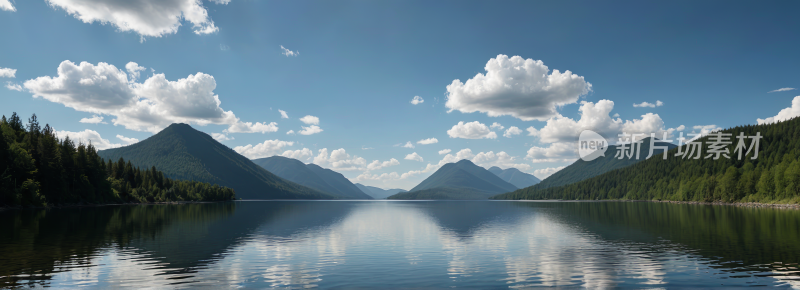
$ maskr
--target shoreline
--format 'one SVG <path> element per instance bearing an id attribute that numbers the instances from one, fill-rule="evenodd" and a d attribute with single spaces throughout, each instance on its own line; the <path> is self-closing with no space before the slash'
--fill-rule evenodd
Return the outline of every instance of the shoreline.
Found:
<path id="1" fill-rule="evenodd" d="M 49 206 L 39 207 L 30 207 L 14 206 L 8 207 L 4 206 L 0 206 L 0 211 L 11 210 L 39 209 L 51 209 L 70 208 L 93 207 L 111 206 L 134 205 L 156 205 L 179 204 L 192 204 L 213 203 L 226 202 L 237 201 L 235 200 L 227 200 L 223 201 L 181 201 L 163 202 L 141 203 L 115 203 L 93 204 L 87 204 L 89 203 L 81 204 L 82 203 L 74 204 L 65 204 Z"/>
<path id="2" fill-rule="evenodd" d="M 683 204 L 706 205 L 721 205 L 742 207 L 755 208 L 771 208 L 788 209 L 792 209 L 796 210 L 800 209 L 800 204 L 772 204 L 768 203 L 748 202 L 709 202 L 687 201 L 661 201 L 657 200 L 653 201 L 652 200 L 648 202 Z"/>

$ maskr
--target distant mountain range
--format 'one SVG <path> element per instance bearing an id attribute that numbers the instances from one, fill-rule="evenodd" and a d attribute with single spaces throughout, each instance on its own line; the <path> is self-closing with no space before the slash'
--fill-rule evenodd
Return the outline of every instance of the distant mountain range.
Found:
<path id="1" fill-rule="evenodd" d="M 407 191 L 403 189 L 384 189 L 376 187 L 364 185 L 359 183 L 354 184 L 365 193 L 369 195 L 375 199 L 385 199 L 392 195 L 403 192 Z"/>
<path id="2" fill-rule="evenodd" d="M 284 179 L 268 171 L 226 146 L 218 142 L 207 134 L 196 130 L 186 124 L 172 124 L 157 134 L 130 146 L 99 151 L 98 154 L 105 159 L 117 160 L 121 157 L 138 167 L 149 168 L 154 166 L 170 178 L 201 181 L 233 188 L 238 198 L 247 199 L 335 199 L 334 196 Z"/>
<path id="3" fill-rule="evenodd" d="M 496 166 L 487 169 L 505 181 L 510 183 L 518 188 L 523 188 L 537 184 L 542 181 L 531 174 L 525 173 L 515 168 L 509 168 L 504 170 Z"/>
<path id="4" fill-rule="evenodd" d="M 429 177 L 408 192 L 399 193 L 389 197 L 389 199 L 486 199 L 491 196 L 498 194 L 517 190 L 518 188 L 491 172 L 482 167 L 476 165 L 468 160 L 462 160 L 458 162 L 446 164 Z"/>
<path id="5" fill-rule="evenodd" d="M 618 145 L 609 146 L 605 153 L 606 155 L 588 162 L 580 159 L 570 165 L 548 177 L 536 185 L 537 189 L 561 186 L 577 182 L 617 169 L 623 168 L 632 165 L 645 159 L 649 153 L 650 147 L 650 139 L 649 137 L 642 140 L 638 154 L 640 158 L 636 159 L 636 157 L 619 159 L 615 155 L 618 149 Z M 676 148 L 676 145 L 668 142 L 660 142 L 656 141 L 656 146 L 666 146 L 670 149 Z M 663 150 L 656 149 L 653 154 L 663 153 Z"/>
<path id="6" fill-rule="evenodd" d="M 278 176 L 301 185 L 315 189 L 325 193 L 347 199 L 373 199 L 373 197 L 352 183 L 341 174 L 332 170 L 323 168 L 315 164 L 306 164 L 299 160 L 280 156 L 273 156 L 271 157 L 251 160 L 268 171 Z"/>

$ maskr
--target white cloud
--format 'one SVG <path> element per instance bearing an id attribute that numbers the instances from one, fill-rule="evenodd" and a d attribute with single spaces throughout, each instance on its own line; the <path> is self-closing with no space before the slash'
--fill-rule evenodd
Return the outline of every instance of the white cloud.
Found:
<path id="1" fill-rule="evenodd" d="M 23 90 L 22 86 L 18 84 L 14 83 L 8 81 L 5 87 L 10 90 L 13 90 L 22 92 Z"/>
<path id="2" fill-rule="evenodd" d="M 530 127 L 529 127 L 525 130 L 528 132 L 528 136 L 538 136 L 540 135 L 540 131 L 536 129 L 532 126 Z"/>
<path id="3" fill-rule="evenodd" d="M 232 1 L 230 0 L 210 0 L 210 1 L 215 3 L 218 4 L 222 5 L 226 5 Z"/>
<path id="4" fill-rule="evenodd" d="M 532 120 L 545 120 L 558 115 L 557 108 L 567 104 L 575 103 L 581 95 L 588 94 L 591 90 L 592 85 L 584 80 L 582 76 L 575 75 L 568 70 L 562 73 L 558 70 L 551 71 L 539 60 L 527 59 L 517 56 L 509 57 L 501 54 L 489 60 L 485 66 L 486 75 L 480 73 L 463 83 L 457 79 L 447 86 L 447 101 L 445 105 L 450 111 L 457 110 L 464 113 L 481 112 L 493 117 L 508 115 L 527 121 Z"/>
<path id="5" fill-rule="evenodd" d="M 16 10 L 16 9 L 9 0 L 0 0 L 0 10 L 15 12 Z"/>
<path id="6" fill-rule="evenodd" d="M 92 115 L 94 116 L 90 118 L 83 118 L 78 121 L 81 123 L 98 124 L 102 123 L 103 124 L 108 124 L 105 122 L 103 122 L 104 117 L 96 115 Z"/>
<path id="7" fill-rule="evenodd" d="M 692 132 L 687 135 L 688 136 L 692 137 L 691 139 L 693 140 L 717 131 L 722 130 L 722 128 L 712 124 L 713 125 L 699 125 L 693 126 L 693 128 Z"/>
<path id="8" fill-rule="evenodd" d="M 534 146 L 529 149 L 525 158 L 531 160 L 532 163 L 555 162 L 568 162 L 576 160 L 578 156 L 577 151 L 577 146 L 571 142 L 563 142 L 559 143 L 553 143 L 546 147 L 542 147 Z"/>
<path id="9" fill-rule="evenodd" d="M 495 132 L 491 131 L 489 127 L 477 121 L 466 123 L 462 121 L 455 125 L 449 130 L 447 132 L 450 138 L 478 139 L 486 138 L 487 139 L 493 139 L 497 138 L 497 134 Z"/>
<path id="10" fill-rule="evenodd" d="M 496 122 L 495 122 L 489 127 L 492 129 L 497 129 L 502 130 L 506 128 L 500 124 Z"/>
<path id="11" fill-rule="evenodd" d="M 407 155 L 406 155 L 404 159 L 408 160 L 412 160 L 416 161 L 423 162 L 423 158 L 418 154 L 415 152 Z"/>
<path id="12" fill-rule="evenodd" d="M 125 67 L 130 77 L 130 82 L 133 82 L 141 76 L 141 71 L 142 71 L 146 70 L 146 68 L 139 66 L 137 63 L 133 62 L 128 62 Z"/>
<path id="13" fill-rule="evenodd" d="M 281 45 L 280 48 L 281 46 L 282 53 L 280 53 L 288 57 L 293 56 L 299 56 L 299 51 L 292 51 L 286 48 Z"/>
<path id="14" fill-rule="evenodd" d="M 116 137 L 126 143 L 125 145 L 129 145 L 134 144 L 139 142 L 140 140 L 136 138 L 131 138 L 123 136 L 118 134 Z"/>
<path id="15" fill-rule="evenodd" d="M 215 77 L 202 73 L 198 73 L 176 81 L 168 81 L 164 74 L 155 74 L 141 83 L 130 81 L 126 72 L 112 65 L 102 62 L 94 65 L 84 61 L 78 65 L 69 61 L 63 61 L 58 68 L 56 77 L 45 76 L 25 81 L 23 86 L 32 93 L 34 97 L 40 97 L 52 102 L 59 103 L 78 111 L 115 116 L 111 123 L 121 125 L 130 130 L 156 132 L 173 123 L 183 123 L 203 125 L 216 124 L 230 126 L 226 131 L 231 133 L 276 132 L 278 128 L 276 123 L 263 123 L 241 122 L 232 111 L 224 111 L 220 106 L 221 102 L 218 95 L 213 92 L 216 87 Z M 128 63 L 128 67 L 139 73 L 138 65 Z"/>
<path id="16" fill-rule="evenodd" d="M 220 44 L 220 50 L 222 51 L 226 51 L 230 50 L 230 47 L 228 45 Z"/>
<path id="17" fill-rule="evenodd" d="M 418 96 L 414 96 L 414 97 L 410 103 L 414 105 L 416 105 L 424 102 L 424 99 Z"/>
<path id="18" fill-rule="evenodd" d="M 242 155 L 250 159 L 254 159 L 268 157 L 280 154 L 284 147 L 292 146 L 295 143 L 291 141 L 285 141 L 274 139 L 276 140 L 266 140 L 262 143 L 254 145 L 249 144 L 244 146 L 237 146 L 232 149 Z"/>
<path id="19" fill-rule="evenodd" d="M 678 132 L 685 130 L 685 126 L 683 125 L 681 125 L 677 127 L 676 130 L 676 131 L 680 131 Z"/>
<path id="20" fill-rule="evenodd" d="M 581 117 L 578 121 L 562 116 L 558 116 L 547 121 L 547 124 L 538 132 L 531 128 L 528 129 L 531 135 L 540 137 L 541 142 L 548 143 L 577 141 L 579 134 L 584 130 L 591 130 L 598 133 L 611 141 L 616 141 L 621 133 L 633 134 L 642 133 L 647 134 L 654 133 L 658 136 L 663 136 L 664 131 L 668 133 L 668 137 L 671 137 L 672 133 L 675 129 L 668 129 L 664 128 L 664 123 L 658 114 L 649 113 L 642 115 L 642 119 L 627 120 L 613 119 L 608 115 L 614 106 L 614 102 L 609 100 L 600 100 L 596 104 L 591 102 L 583 102 L 579 109 Z"/>
<path id="21" fill-rule="evenodd" d="M 548 177 L 566 167 L 567 166 L 562 166 L 558 167 L 553 167 L 541 169 L 538 169 L 534 171 L 533 175 L 542 180 Z"/>
<path id="22" fill-rule="evenodd" d="M 416 147 L 409 141 L 406 142 L 408 143 L 403 144 L 399 144 L 393 145 L 396 147 L 410 148 L 412 149 Z"/>
<path id="23" fill-rule="evenodd" d="M 800 116 L 800 96 L 796 96 L 793 100 L 791 106 L 787 108 L 783 109 L 775 116 L 764 119 L 757 119 L 757 124 L 767 124 L 774 123 L 791 119 Z"/>
<path id="24" fill-rule="evenodd" d="M 796 88 L 792 88 L 786 87 L 784 88 L 782 88 L 770 91 L 767 93 L 782 92 L 787 91 L 796 90 Z"/>
<path id="25" fill-rule="evenodd" d="M 347 154 L 345 149 L 342 148 L 334 150 L 328 155 L 328 148 L 318 149 L 318 155 L 313 159 L 313 163 L 323 167 L 326 167 L 335 170 L 347 171 L 358 170 L 365 170 L 367 163 L 364 158 Z"/>
<path id="26" fill-rule="evenodd" d="M 638 104 L 633 103 L 633 107 L 646 107 L 653 108 L 663 106 L 663 102 L 659 100 L 657 100 L 655 104 L 647 102 L 643 102 Z"/>
<path id="27" fill-rule="evenodd" d="M 230 137 L 225 134 L 221 133 L 211 133 L 212 138 L 219 142 L 231 140 L 235 139 L 232 137 Z"/>
<path id="28" fill-rule="evenodd" d="M 616 113 L 612 116 L 615 118 L 619 118 L 621 116 L 617 113 Z"/>
<path id="29" fill-rule="evenodd" d="M 320 127 L 315 125 L 310 125 L 312 126 L 304 127 L 306 126 L 301 126 L 302 130 L 298 132 L 299 134 L 306 135 L 310 135 L 322 132 L 323 131 Z"/>
<path id="30" fill-rule="evenodd" d="M 310 159 L 313 155 L 313 153 L 310 149 L 306 148 L 301 148 L 303 149 L 293 150 L 289 150 L 285 151 L 280 155 L 284 157 L 291 158 L 303 161 Z"/>
<path id="31" fill-rule="evenodd" d="M 520 135 L 522 132 L 522 130 L 515 126 L 511 126 L 504 132 L 503 136 L 509 138 L 513 137 L 511 136 Z"/>
<path id="32" fill-rule="evenodd" d="M 285 133 L 288 135 L 295 135 L 295 131 L 294 130 L 290 130 Z"/>
<path id="33" fill-rule="evenodd" d="M 15 75 L 17 70 L 15 69 L 8 68 L 4 68 L 0 67 L 0 77 L 9 78 L 15 78 Z M 0 2 L 0 7 L 2 7 L 2 2 Z M 2 0 L 0 0 L 0 1 L 4 1 Z"/>
<path id="34" fill-rule="evenodd" d="M 426 145 L 438 143 L 438 139 L 434 138 L 430 138 L 426 139 L 420 140 L 416 142 L 417 144 Z"/>
<path id="35" fill-rule="evenodd" d="M 116 143 L 112 143 L 107 139 L 103 139 L 99 133 L 93 130 L 86 129 L 86 130 L 77 132 L 63 131 L 57 131 L 56 134 L 61 139 L 68 137 L 75 143 L 91 144 L 92 145 L 99 150 L 103 150 L 113 148 L 117 148 L 122 146 L 122 144 Z"/>
<path id="36" fill-rule="evenodd" d="M 441 155 L 446 154 L 451 152 L 451 149 L 444 149 L 437 152 L 439 153 L 437 154 Z"/>
<path id="37" fill-rule="evenodd" d="M 488 152 L 481 152 L 477 154 L 473 157 L 471 161 L 477 165 L 487 168 L 494 166 L 497 166 L 503 168 L 509 168 L 513 167 L 523 171 L 531 169 L 531 165 L 523 163 L 519 163 L 519 160 L 515 157 L 511 156 L 507 153 L 502 151 L 495 154 L 492 150 Z"/>
<path id="38" fill-rule="evenodd" d="M 366 170 L 370 171 L 371 170 L 378 170 L 383 168 L 392 166 L 399 165 L 399 161 L 395 158 L 391 158 L 391 159 L 387 161 L 381 162 L 378 160 L 374 160 L 370 163 L 367 166 Z"/>
<path id="39" fill-rule="evenodd" d="M 289 118 L 287 112 L 283 110 L 279 110 L 281 109 L 277 110 L 280 112 L 282 120 L 283 119 L 287 119 Z"/>
<path id="40" fill-rule="evenodd" d="M 471 149 L 467 148 L 461 150 L 454 155 L 450 154 L 447 154 L 439 161 L 438 166 L 440 166 L 444 165 L 448 163 L 452 163 L 457 162 L 464 159 L 470 159 L 476 156 L 472 153 Z"/>
<path id="41" fill-rule="evenodd" d="M 85 23 L 90 24 L 96 22 L 113 25 L 121 32 L 133 31 L 141 36 L 142 40 L 146 37 L 159 37 L 177 32 L 183 21 L 191 22 L 196 34 L 208 34 L 218 31 L 201 1 L 195 0 L 157 0 L 123 1 L 81 0 L 47 0 L 51 6 L 62 8 L 69 14 Z"/>
<path id="42" fill-rule="evenodd" d="M 301 121 L 306 124 L 311 125 L 319 125 L 319 118 L 314 116 L 308 115 L 305 116 L 299 119 Z"/>

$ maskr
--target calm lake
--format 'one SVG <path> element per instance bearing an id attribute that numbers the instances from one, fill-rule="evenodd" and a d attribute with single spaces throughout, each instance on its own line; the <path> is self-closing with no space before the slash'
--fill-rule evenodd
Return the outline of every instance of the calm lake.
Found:
<path id="1" fill-rule="evenodd" d="M 123 287 L 194 288 L 198 287 L 365 288 L 383 287 L 480 288 L 523 288 L 537 286 L 627 287 L 636 288 L 766 286 L 800 287 L 800 211 L 792 210 L 633 202 L 518 202 L 496 201 L 245 201 L 203 204 L 110 206 L 40 210 L 8 210 L 0 212 L 0 280 L 3 287 L 29 287 L 33 286 L 118 288 Z"/>

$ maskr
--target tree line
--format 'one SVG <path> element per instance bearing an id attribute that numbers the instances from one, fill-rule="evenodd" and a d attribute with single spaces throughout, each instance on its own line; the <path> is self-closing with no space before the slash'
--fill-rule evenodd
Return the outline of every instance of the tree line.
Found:
<path id="1" fill-rule="evenodd" d="M 121 158 L 116 161 L 102 159 L 93 145 L 80 142 L 76 143 L 67 136 L 61 140 L 49 124 L 41 127 L 36 114 L 29 118 L 25 126 L 15 112 L 8 120 L 4 115 L 0 121 L 0 206 L 45 206 L 65 204 L 94 203 L 137 203 L 183 201 L 213 201 L 232 200 L 236 196 L 232 189 L 202 182 L 174 180 L 166 177 L 154 167 L 148 169 L 136 167 Z"/>
<path id="2" fill-rule="evenodd" d="M 632 200 L 670 200 L 674 201 L 729 202 L 800 203 L 800 129 L 800 117 L 772 124 L 740 126 L 721 131 L 733 135 L 733 143 L 727 146 L 731 158 L 709 159 L 685 159 L 681 156 L 674 156 L 678 149 L 687 151 L 687 145 L 669 150 L 667 160 L 662 160 L 661 156 L 656 156 L 630 166 L 612 171 L 578 182 L 562 186 L 542 189 L 531 187 L 493 197 L 493 199 L 546 199 L 585 200 L 615 199 Z M 762 137 L 757 159 L 751 159 L 755 154 L 755 149 L 739 159 L 737 154 L 733 154 L 737 141 L 735 137 L 741 132 L 746 136 L 754 136 L 759 131 Z M 700 139 L 706 145 L 709 141 L 709 135 Z"/>

